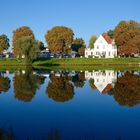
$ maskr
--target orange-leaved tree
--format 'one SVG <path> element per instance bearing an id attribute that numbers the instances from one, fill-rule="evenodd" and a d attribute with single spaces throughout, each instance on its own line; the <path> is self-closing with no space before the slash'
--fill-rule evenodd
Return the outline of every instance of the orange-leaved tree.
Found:
<path id="1" fill-rule="evenodd" d="M 62 26 L 57 26 L 55 27 L 54 27 L 46 33 L 45 37 L 47 44 L 48 42 L 48 47 L 52 54 L 53 53 L 69 53 L 70 51 L 70 47 L 73 41 L 74 34 L 72 30 L 70 28 Z"/>
<path id="2" fill-rule="evenodd" d="M 116 44 L 118 47 L 118 52 L 120 55 L 131 56 L 135 54 L 139 53 L 140 45 L 140 24 L 134 21 L 130 20 L 131 21 L 121 21 L 116 27 L 114 31 L 115 33 L 115 40 Z"/>

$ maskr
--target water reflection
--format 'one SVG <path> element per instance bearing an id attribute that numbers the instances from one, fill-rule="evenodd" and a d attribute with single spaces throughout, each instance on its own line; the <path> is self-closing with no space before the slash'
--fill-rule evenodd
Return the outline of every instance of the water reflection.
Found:
<path id="1" fill-rule="evenodd" d="M 89 80 L 90 85 L 92 89 L 96 89 L 96 88 L 102 93 L 107 93 L 111 91 L 113 89 L 117 79 L 117 72 L 109 70 L 105 70 L 107 71 L 94 71 L 90 72 L 86 71 L 85 73 L 85 77 L 88 81 Z"/>
<path id="2" fill-rule="evenodd" d="M 75 87 L 78 88 L 78 87 L 82 88 L 85 84 L 85 72 L 80 72 L 76 73 L 73 77 L 72 75 L 72 82 L 73 82 Z"/>
<path id="3" fill-rule="evenodd" d="M 48 97 L 49 98 L 57 102 L 64 102 L 69 101 L 73 99 L 75 94 L 75 89 L 80 88 L 84 89 L 87 80 L 87 82 L 88 83 L 91 89 L 94 92 L 98 90 L 100 94 L 112 95 L 114 98 L 120 105 L 125 106 L 134 106 L 140 103 L 140 72 L 136 71 L 116 71 L 110 70 L 100 71 L 102 70 L 96 71 L 87 71 L 83 72 L 69 71 L 45 71 L 33 70 L 30 68 L 25 69 L 27 70 L 16 71 L 14 72 L 13 81 L 13 85 L 15 98 L 21 101 L 28 102 L 32 101 L 33 98 L 42 85 L 44 84 L 46 88 L 46 92 L 44 88 L 44 94 L 46 93 Z M 10 84 L 11 84 L 9 76 L 11 74 L 7 74 L 4 72 L 0 72 L 0 93 L 7 93 L 10 88 Z M 46 81 L 45 83 L 45 79 L 49 79 Z"/>
<path id="4" fill-rule="evenodd" d="M 14 79 L 13 77 L 14 85 L 13 83 L 14 88 L 15 98 L 22 101 L 26 102 L 30 102 L 35 95 L 36 94 L 36 90 L 40 88 L 40 85 L 44 83 L 45 77 L 40 76 L 36 74 L 31 70 L 33 69 L 28 68 L 30 69 L 26 69 L 26 71 L 21 71 L 15 72 Z"/>
<path id="5" fill-rule="evenodd" d="M 132 106 L 136 105 L 140 103 L 140 80 L 139 73 L 137 73 L 130 71 L 126 71 L 128 72 L 124 72 L 121 77 L 118 77 L 117 81 L 114 88 L 114 97 L 117 102 L 119 102 L 119 104 L 124 106 L 125 105 Z"/>
<path id="6" fill-rule="evenodd" d="M 5 129 L 0 128 L 0 140 L 15 140 L 14 134 L 13 134 L 12 130 L 8 131 L 4 130 Z"/>
<path id="7" fill-rule="evenodd" d="M 46 93 L 47 93 L 49 98 L 51 98 L 55 101 L 62 102 L 67 101 L 72 99 L 74 95 L 74 86 L 72 84 L 71 82 L 70 84 L 71 76 L 66 75 L 61 73 L 62 74 L 51 74 L 50 76 L 50 80 L 46 89 Z"/>
<path id="8" fill-rule="evenodd" d="M 96 88 L 103 94 L 112 95 L 117 102 L 121 105 L 124 106 L 132 106 L 136 105 L 140 103 L 140 72 L 129 71 L 121 72 L 119 70 L 119 72 L 107 70 L 105 71 L 94 71 L 90 72 L 86 71 L 85 74 L 86 79 L 89 80 L 89 83 L 92 89 L 95 90 Z"/>
<path id="9" fill-rule="evenodd" d="M 23 140 L 27 139 L 30 140 L 60 140 L 70 140 L 89 139 L 102 140 L 106 139 L 111 140 L 121 139 L 126 140 L 130 140 L 134 135 L 135 139 L 140 137 L 139 133 L 140 119 L 140 109 L 138 105 L 140 104 L 140 71 L 116 71 L 110 70 L 100 71 L 55 71 L 35 70 L 27 68 L 24 70 L 16 71 L 12 73 L 8 72 L 0 72 L 0 93 L 11 93 L 9 94 L 0 94 L 0 101 L 0 139 Z M 13 131 L 9 130 L 8 127 L 12 125 Z M 25 104 L 21 103 L 25 101 Z M 137 105 L 137 107 L 131 107 Z"/>
<path id="10" fill-rule="evenodd" d="M 0 93 L 7 92 L 9 90 L 10 86 L 10 81 L 8 77 L 6 76 L 5 75 L 3 72 L 0 72 Z"/>

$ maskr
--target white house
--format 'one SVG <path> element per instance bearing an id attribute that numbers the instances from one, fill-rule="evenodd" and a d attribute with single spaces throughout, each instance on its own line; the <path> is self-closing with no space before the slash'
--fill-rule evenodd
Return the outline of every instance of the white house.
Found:
<path id="1" fill-rule="evenodd" d="M 94 48 L 93 49 L 87 48 L 85 50 L 85 56 L 86 58 L 90 57 L 97 58 L 95 57 L 102 58 L 100 57 L 109 58 L 113 58 L 117 56 L 117 48 L 115 44 L 115 41 L 108 36 L 107 33 L 103 33 L 103 34 L 99 36 L 97 40 L 96 40 L 94 44 Z"/>
<path id="2" fill-rule="evenodd" d="M 117 72 L 112 70 L 107 70 L 105 71 L 94 71 L 90 72 L 86 71 L 85 74 L 86 81 L 87 80 L 94 79 L 94 84 L 98 90 L 102 93 L 107 93 L 111 90 L 112 90 L 117 80 Z"/>

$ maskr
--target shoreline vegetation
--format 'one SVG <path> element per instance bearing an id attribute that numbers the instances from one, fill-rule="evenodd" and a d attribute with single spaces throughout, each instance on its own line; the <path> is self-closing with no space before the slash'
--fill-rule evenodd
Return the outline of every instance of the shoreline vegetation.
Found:
<path id="1" fill-rule="evenodd" d="M 71 28 L 63 26 L 55 26 L 46 32 L 45 36 L 45 40 L 47 44 L 47 46 L 44 45 L 44 43 L 36 39 L 35 35 L 31 28 L 27 26 L 22 26 L 13 31 L 12 44 L 12 49 L 10 52 L 6 52 L 10 46 L 9 39 L 6 35 L 0 35 L 0 67 L 17 67 L 17 68 L 29 66 L 34 67 L 45 67 L 48 69 L 62 68 L 65 69 L 89 69 L 102 68 L 113 69 L 121 67 L 135 67 L 140 68 L 140 23 L 133 20 L 123 21 L 119 22 L 117 26 L 112 30 L 107 31 L 103 33 L 100 41 L 94 34 L 89 41 L 89 45 L 86 45 L 83 38 L 76 38 L 75 34 Z M 87 47 L 91 51 L 85 52 Z M 94 53 L 94 49 L 96 50 Z M 106 56 L 104 55 L 109 54 Z"/>
<path id="2" fill-rule="evenodd" d="M 106 70 L 104 69 L 116 70 L 133 69 L 140 70 L 140 58 L 114 58 L 110 59 L 102 58 L 72 58 L 54 59 L 56 58 L 48 59 L 44 59 L 35 61 L 31 64 L 26 64 L 24 60 L 25 59 L 9 58 L 3 58 L 5 59 L 0 59 L 0 69 L 3 70 L 10 69 L 15 70 L 20 69 L 24 69 L 28 66 L 30 66 L 36 69 L 49 70 Z"/>

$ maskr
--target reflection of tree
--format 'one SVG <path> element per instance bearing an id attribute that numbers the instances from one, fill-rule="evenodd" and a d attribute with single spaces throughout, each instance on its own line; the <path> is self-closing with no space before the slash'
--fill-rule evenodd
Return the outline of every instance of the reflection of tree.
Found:
<path id="1" fill-rule="evenodd" d="M 9 90 L 10 86 L 10 81 L 8 77 L 1 76 L 1 73 L 0 76 L 0 92 L 7 92 Z"/>
<path id="2" fill-rule="evenodd" d="M 50 80 L 47 87 L 46 91 L 48 95 L 49 98 L 51 98 L 56 101 L 61 102 L 67 101 L 73 98 L 74 94 L 74 89 L 73 85 L 69 82 L 70 78 L 67 76 L 59 76 L 61 77 L 55 76 L 54 74 L 50 76 Z"/>
<path id="3" fill-rule="evenodd" d="M 85 82 L 85 73 L 83 72 L 81 72 L 72 77 L 72 81 L 74 84 L 74 85 L 76 88 L 81 87 L 82 88 L 84 86 Z"/>
<path id="4" fill-rule="evenodd" d="M 13 133 L 9 132 L 7 132 L 4 130 L 0 128 L 0 140 L 14 140 L 15 139 Z"/>
<path id="5" fill-rule="evenodd" d="M 51 130 L 48 135 L 47 138 L 47 140 L 60 140 L 60 135 L 58 130 L 53 131 Z"/>
<path id="6" fill-rule="evenodd" d="M 94 79 L 90 79 L 89 82 L 89 84 L 92 90 L 96 90 L 97 89 L 95 85 L 94 84 Z"/>
<path id="7" fill-rule="evenodd" d="M 118 102 L 122 105 L 126 105 L 133 106 L 140 103 L 140 78 L 132 73 L 128 72 L 127 71 L 124 75 L 124 76 L 118 78 L 114 88 L 114 97 L 116 100 Z"/>
<path id="8" fill-rule="evenodd" d="M 31 101 L 35 94 L 37 89 L 38 89 L 41 84 L 43 84 L 44 80 L 44 77 L 39 76 L 35 74 L 32 74 L 34 73 L 30 70 L 26 70 L 25 73 L 23 73 L 20 71 L 19 73 L 15 73 L 14 80 L 14 87 L 15 97 L 20 100 L 27 102 Z"/>

